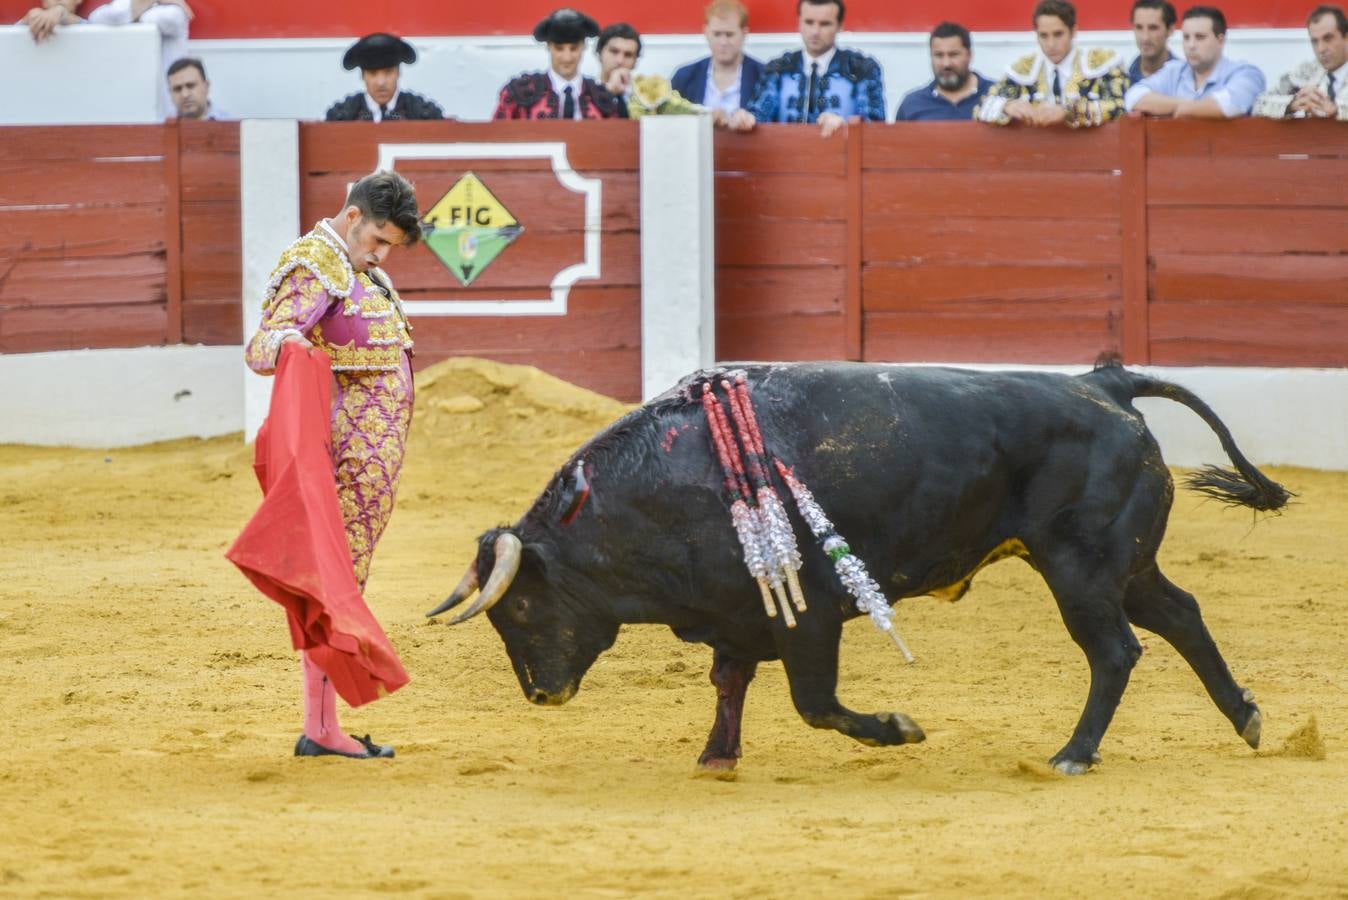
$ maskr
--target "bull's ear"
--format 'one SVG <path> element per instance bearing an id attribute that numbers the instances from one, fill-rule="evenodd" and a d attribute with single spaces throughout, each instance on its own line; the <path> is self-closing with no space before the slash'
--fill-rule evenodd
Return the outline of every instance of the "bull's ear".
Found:
<path id="1" fill-rule="evenodd" d="M 564 525 L 568 525 L 575 519 L 588 499 L 590 492 L 590 486 L 586 474 L 586 464 L 582 458 L 576 464 L 572 472 L 566 479 L 566 484 L 562 506 L 563 511 L 559 520 Z"/>

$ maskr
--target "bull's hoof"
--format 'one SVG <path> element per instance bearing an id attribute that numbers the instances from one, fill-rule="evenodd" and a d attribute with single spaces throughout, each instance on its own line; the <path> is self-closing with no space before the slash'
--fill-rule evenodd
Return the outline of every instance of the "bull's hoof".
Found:
<path id="1" fill-rule="evenodd" d="M 733 757 L 704 757 L 699 760 L 698 765 L 699 769 L 709 772 L 723 772 L 732 771 L 736 768 L 738 760 Z"/>
<path id="2" fill-rule="evenodd" d="M 877 717 L 883 725 L 892 730 L 895 739 L 883 742 L 889 745 L 915 743 L 924 742 L 925 734 L 922 728 L 906 714 L 896 712 L 880 713 Z"/>
<path id="3" fill-rule="evenodd" d="M 1093 753 L 1089 761 L 1083 761 L 1056 757 L 1049 761 L 1054 769 L 1063 775 L 1074 776 L 1086 774 L 1091 768 L 1101 762 L 1100 753 Z"/>
<path id="4" fill-rule="evenodd" d="M 1251 748 L 1257 749 L 1260 742 L 1262 726 L 1262 718 L 1261 713 L 1256 704 L 1253 691 L 1247 688 L 1242 691 L 1242 699 L 1247 706 L 1249 713 L 1243 725 L 1237 725 L 1237 731 Z"/>

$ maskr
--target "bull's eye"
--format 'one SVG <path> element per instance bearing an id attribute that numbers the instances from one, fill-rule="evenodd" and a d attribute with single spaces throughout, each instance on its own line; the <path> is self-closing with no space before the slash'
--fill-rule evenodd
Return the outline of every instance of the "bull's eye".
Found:
<path id="1" fill-rule="evenodd" d="M 529 607 L 529 600 L 525 597 L 521 596 L 513 599 L 513 609 L 516 614 L 521 617 L 527 614 Z"/>

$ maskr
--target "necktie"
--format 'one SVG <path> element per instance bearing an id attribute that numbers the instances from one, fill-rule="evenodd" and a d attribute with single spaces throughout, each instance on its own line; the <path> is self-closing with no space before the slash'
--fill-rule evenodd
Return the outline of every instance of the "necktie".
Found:
<path id="1" fill-rule="evenodd" d="M 812 62 L 808 82 L 805 109 L 805 121 L 809 122 L 813 122 L 812 114 L 815 107 L 815 96 L 818 74 L 818 62 Z"/>
<path id="2" fill-rule="evenodd" d="M 1063 98 L 1061 83 L 1061 75 L 1059 70 L 1055 67 L 1054 74 L 1053 89 L 1054 97 L 1061 105 Z"/>
<path id="3" fill-rule="evenodd" d="M 1335 77 L 1334 73 L 1330 72 L 1328 75 L 1328 80 L 1327 93 L 1328 99 L 1332 102 L 1336 102 Z"/>
<path id="4" fill-rule="evenodd" d="M 380 109 L 381 117 L 381 121 L 389 119 L 390 111 L 390 107 L 387 105 L 381 105 Z"/>
<path id="5" fill-rule="evenodd" d="M 574 119 L 576 110 L 573 86 L 567 85 L 564 90 L 564 99 L 562 111 L 562 118 L 567 119 Z"/>

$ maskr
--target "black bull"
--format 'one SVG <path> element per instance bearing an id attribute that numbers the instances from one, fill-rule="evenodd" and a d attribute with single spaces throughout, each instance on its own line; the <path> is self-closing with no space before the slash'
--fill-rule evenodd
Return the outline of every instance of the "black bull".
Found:
<path id="1" fill-rule="evenodd" d="M 1191 477 L 1189 486 L 1229 503 L 1267 511 L 1285 506 L 1289 494 L 1244 458 L 1221 420 L 1198 397 L 1178 386 L 1108 365 L 1081 376 L 828 363 L 743 367 L 768 451 L 793 467 L 890 599 L 930 594 L 958 597 L 986 563 L 1011 555 L 1024 557 L 1047 581 L 1071 636 L 1086 655 L 1091 679 L 1083 712 L 1070 739 L 1050 760 L 1061 772 L 1081 773 L 1099 759 L 1097 751 L 1141 650 L 1130 624 L 1165 638 L 1191 665 L 1216 705 L 1250 746 L 1258 746 L 1261 719 L 1252 694 L 1236 683 L 1205 626 L 1194 598 L 1162 575 L 1156 559 L 1173 497 L 1173 483 L 1152 435 L 1131 402 L 1135 397 L 1163 397 L 1189 407 L 1216 433 L 1235 470 L 1209 467 Z M 780 483 L 805 560 L 799 576 L 810 605 L 794 629 L 767 617 L 728 516 L 721 469 L 710 443 L 699 388 L 718 371 L 697 373 L 600 433 L 569 460 L 518 524 L 486 532 L 459 588 L 430 616 L 446 611 L 483 588 L 455 623 L 487 610 L 529 700 L 550 706 L 568 701 L 598 654 L 611 646 L 622 623 L 664 623 L 684 640 L 712 645 L 712 677 L 718 696 L 715 722 L 699 763 L 707 767 L 732 768 L 740 753 L 740 718 L 745 692 L 759 661 L 781 658 L 799 715 L 813 727 L 832 728 L 870 745 L 921 742 L 922 730 L 902 713 L 861 714 L 842 706 L 835 693 L 842 622 L 859 614 Z"/>

